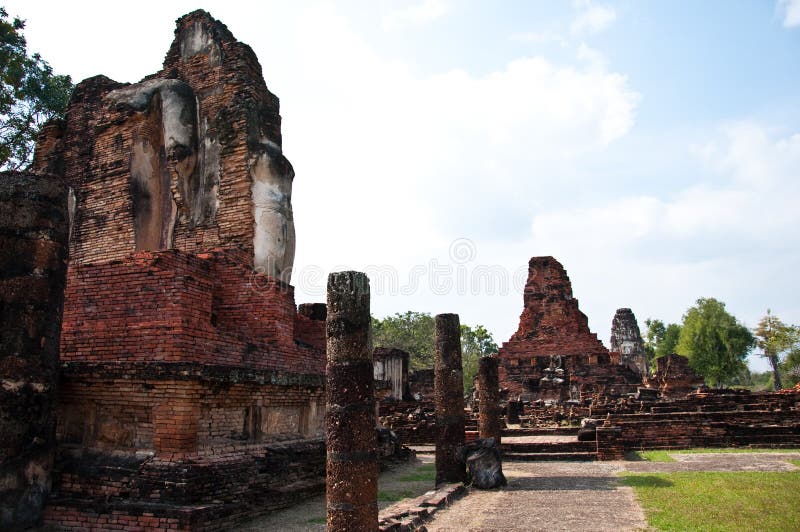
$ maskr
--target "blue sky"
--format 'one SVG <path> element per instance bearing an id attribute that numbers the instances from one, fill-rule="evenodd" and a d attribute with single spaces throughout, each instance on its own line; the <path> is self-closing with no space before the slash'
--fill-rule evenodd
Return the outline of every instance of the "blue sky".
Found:
<path id="1" fill-rule="evenodd" d="M 592 329 L 607 343 L 612 316 L 618 307 L 631 307 L 642 325 L 647 316 L 675 322 L 698 297 L 717 297 L 749 327 L 769 309 L 788 322 L 800 323 L 796 273 L 800 268 L 800 210 L 800 0 L 602 0 L 500 2 L 439 0 L 353 1 L 340 2 L 183 2 L 138 2 L 135 6 L 110 3 L 100 10 L 93 2 L 5 2 L 9 13 L 26 19 L 28 43 L 58 70 L 78 80 L 99 73 L 131 83 L 157 70 L 172 39 L 175 18 L 198 7 L 206 8 L 258 54 L 268 86 L 281 98 L 285 152 L 295 167 L 294 202 L 299 244 L 294 278 L 298 302 L 323 300 L 326 272 L 344 267 L 368 271 L 373 281 L 373 311 L 378 316 L 407 310 L 460 313 L 463 322 L 486 325 L 501 343 L 515 330 L 522 303 L 520 287 L 528 258 L 552 254 L 564 264 Z"/>

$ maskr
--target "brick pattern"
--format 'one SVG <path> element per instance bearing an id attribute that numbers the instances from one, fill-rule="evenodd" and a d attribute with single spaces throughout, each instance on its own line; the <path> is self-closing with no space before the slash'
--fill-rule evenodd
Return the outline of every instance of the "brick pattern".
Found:
<path id="1" fill-rule="evenodd" d="M 200 254 L 187 254 L 173 250 L 157 252 L 136 252 L 123 259 L 95 264 L 73 264 L 68 274 L 61 347 L 62 361 L 81 361 L 148 362 L 153 361 L 190 362 L 317 374 L 324 374 L 324 323 L 296 316 L 292 287 L 267 276 L 255 274 L 245 265 L 240 250 L 218 250 Z M 294 324 L 299 321 L 305 321 L 299 344 L 295 339 Z"/>
<path id="2" fill-rule="evenodd" d="M 150 76 L 182 80 L 192 88 L 197 99 L 202 139 L 220 145 L 219 181 L 214 183 L 218 205 L 215 214 L 198 225 L 192 221 L 187 200 L 180 188 L 174 161 L 164 161 L 169 180 L 169 188 L 176 210 L 172 247 L 188 252 L 200 252 L 217 246 L 236 247 L 246 250 L 252 264 L 254 230 L 253 205 L 248 164 L 254 142 L 266 142 L 281 147 L 279 100 L 266 87 L 258 60 L 250 47 L 237 41 L 227 28 L 204 12 L 196 11 L 177 20 L 176 38 L 166 56 L 162 71 Z M 66 113 L 66 125 L 63 135 L 63 166 L 67 182 L 75 189 L 78 208 L 75 218 L 70 252 L 74 263 L 87 263 L 123 258 L 136 249 L 130 161 L 134 139 L 148 128 L 143 114 L 113 106 L 104 98 L 110 91 L 125 86 L 102 76 L 97 76 L 83 81 L 77 85 Z M 185 58 L 180 50 L 183 33 L 199 27 L 214 40 L 207 50 Z M 290 168 L 289 162 L 282 158 L 282 163 Z"/>

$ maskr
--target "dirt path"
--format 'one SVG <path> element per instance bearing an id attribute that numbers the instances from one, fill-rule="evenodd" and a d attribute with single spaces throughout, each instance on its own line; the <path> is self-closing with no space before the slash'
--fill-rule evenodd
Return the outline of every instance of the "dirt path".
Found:
<path id="1" fill-rule="evenodd" d="M 765 453 L 721 454 L 674 454 L 675 462 L 505 462 L 503 467 L 510 484 L 504 489 L 496 491 L 470 490 L 469 494 L 445 510 L 440 511 L 426 527 L 430 532 L 483 531 L 544 531 L 559 530 L 582 531 L 618 531 L 645 530 L 647 526 L 644 515 L 634 496 L 632 488 L 620 486 L 618 473 L 622 471 L 643 472 L 708 471 L 789 471 L 798 469 L 786 460 L 800 458 L 800 453 Z"/>
<path id="2" fill-rule="evenodd" d="M 509 483 L 505 489 L 498 491 L 473 490 L 464 498 L 437 514 L 434 520 L 427 525 L 428 531 L 538 531 L 542 530 L 607 531 L 640 530 L 646 528 L 644 514 L 636 502 L 631 488 L 620 486 L 617 475 L 624 467 L 622 462 L 506 462 L 503 467 Z"/>

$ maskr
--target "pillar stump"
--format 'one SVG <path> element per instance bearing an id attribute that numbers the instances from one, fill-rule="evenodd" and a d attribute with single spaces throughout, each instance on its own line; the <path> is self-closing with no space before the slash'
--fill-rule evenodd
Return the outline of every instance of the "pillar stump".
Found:
<path id="1" fill-rule="evenodd" d="M 435 352 L 434 389 L 437 433 L 436 442 L 436 484 L 462 482 L 466 481 L 466 470 L 465 465 L 458 456 L 458 448 L 465 444 L 465 427 L 462 359 L 459 316 L 455 314 L 440 314 L 435 317 Z"/>
<path id="2" fill-rule="evenodd" d="M 369 280 L 364 273 L 348 271 L 331 273 L 328 278 L 326 331 L 327 339 L 326 400 L 327 471 L 326 486 L 328 532 L 363 531 L 373 532 L 378 528 L 377 487 L 378 469 L 372 353 L 370 342 L 370 297 Z"/>
<path id="3" fill-rule="evenodd" d="M 500 444 L 502 430 L 499 401 L 499 377 L 498 373 L 499 359 L 494 356 L 487 356 L 479 358 L 478 377 L 479 421 L 478 427 L 479 431 L 479 438 L 494 438 Z"/>

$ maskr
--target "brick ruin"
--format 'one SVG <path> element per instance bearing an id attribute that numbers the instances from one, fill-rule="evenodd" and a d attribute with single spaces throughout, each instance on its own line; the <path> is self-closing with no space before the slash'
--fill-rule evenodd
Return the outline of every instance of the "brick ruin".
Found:
<path id="1" fill-rule="evenodd" d="M 620 308 L 616 312 L 612 322 L 610 343 L 612 360 L 616 360 L 620 364 L 627 367 L 642 377 L 648 376 L 647 362 L 644 353 L 644 345 L 636 319 L 631 309 L 627 308 Z"/>
<path id="2" fill-rule="evenodd" d="M 697 375 L 689 365 L 689 358 L 676 354 L 670 354 L 656 359 L 656 369 L 655 374 L 647 379 L 648 386 L 657 389 L 662 398 L 681 398 L 694 391 L 705 386 L 704 378 Z"/>
<path id="3" fill-rule="evenodd" d="M 501 387 L 508 390 L 510 398 L 519 398 L 525 401 L 582 402 L 603 397 L 619 397 L 625 394 L 636 392 L 636 387 L 641 384 L 641 376 L 627 366 L 613 361 L 609 351 L 589 328 L 587 316 L 579 310 L 578 300 L 573 297 L 571 283 L 563 266 L 554 257 L 534 257 L 529 260 L 528 276 L 524 291 L 524 307 L 517 332 L 499 350 Z"/>
<path id="4" fill-rule="evenodd" d="M 0 174 L 0 305 L 0 530 L 11 530 L 33 526 L 40 521 L 43 507 L 51 489 L 51 473 L 55 448 L 56 403 L 58 380 L 58 353 L 63 295 L 67 265 L 69 221 L 68 216 L 68 188 L 58 176 L 7 172 Z"/>
<path id="5" fill-rule="evenodd" d="M 53 483 L 44 523 L 62 529 L 225 529 L 232 522 L 286 505 L 324 489 L 325 304 L 302 305 L 296 310 L 290 278 L 295 242 L 291 202 L 292 166 L 282 153 L 278 98 L 267 90 L 255 53 L 206 12 L 196 11 L 180 18 L 162 70 L 137 84 L 121 84 L 100 75 L 77 84 L 64 119 L 43 127 L 32 168 L 38 175 L 55 174 L 72 189 L 61 213 L 54 204 L 40 208 L 56 235 L 71 231 L 60 352 L 60 388 L 57 400 L 51 392 L 58 373 L 59 318 L 54 314 L 60 295 L 47 293 L 48 287 L 64 289 L 57 271 L 67 252 L 40 238 L 31 263 L 5 252 L 1 290 L 4 327 L 19 325 L 8 315 L 25 289 L 34 313 L 17 319 L 31 321 L 22 329 L 41 346 L 20 358 L 12 337 L 3 334 L 3 394 L 22 371 L 30 383 L 19 381 L 30 402 L 57 403 L 39 417 L 29 406 L 13 423 L 43 441 L 28 454 L 41 465 L 35 478 L 18 477 L 43 498 Z M 9 431 L 3 430 L 4 453 L 18 453 Z M 53 449 L 52 429 L 57 443 L 52 476 L 49 470 Z M 36 293 L 49 299 L 39 310 Z M 39 273 L 33 277 L 23 271 L 28 265 Z M 67 202 L 72 224 L 66 221 Z"/>
<path id="6" fill-rule="evenodd" d="M 376 347 L 373 349 L 374 379 L 377 381 L 384 381 L 388 383 L 388 389 L 386 395 L 385 400 L 396 401 L 406 401 L 411 400 L 411 394 L 409 386 L 409 364 L 410 356 L 408 352 L 394 348 Z"/>

